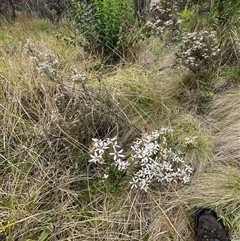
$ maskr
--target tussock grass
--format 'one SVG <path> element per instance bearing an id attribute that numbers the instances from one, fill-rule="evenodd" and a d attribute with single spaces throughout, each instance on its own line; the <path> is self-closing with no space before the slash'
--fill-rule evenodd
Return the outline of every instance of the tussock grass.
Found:
<path id="1" fill-rule="evenodd" d="M 215 143 L 216 147 L 215 152 L 216 158 L 220 161 L 232 162 L 232 166 L 239 166 L 238 162 L 240 158 L 240 116 L 239 112 L 240 98 L 240 92 L 238 87 L 237 89 L 229 91 L 225 93 L 217 95 L 214 99 L 209 115 L 215 129 L 216 134 Z"/>
<path id="2" fill-rule="evenodd" d="M 216 94 L 209 105 L 207 114 L 199 116 L 190 105 L 194 102 L 191 98 L 183 104 L 177 97 L 184 91 L 188 91 L 182 83 L 183 70 L 176 68 L 163 68 L 174 60 L 171 53 L 154 38 L 148 40 L 148 45 L 138 52 L 139 59 L 134 63 L 128 63 L 110 68 L 93 68 L 100 63 L 98 59 L 86 54 L 81 48 L 67 45 L 48 32 L 53 28 L 44 22 L 45 28 L 35 29 L 42 22 L 29 22 L 25 19 L 19 26 L 11 26 L 11 30 L 1 29 L 3 35 L 9 35 L 0 44 L 1 57 L 0 64 L 0 127 L 2 131 L 0 135 L 0 240 L 47 240 L 51 241 L 64 240 L 193 240 L 193 218 L 197 208 L 208 206 L 217 210 L 226 222 L 232 236 L 239 237 L 239 209 L 239 166 L 239 86 Z M 185 186 L 163 185 L 156 183 L 149 192 L 131 191 L 128 187 L 111 193 L 99 178 L 98 169 L 88 163 L 88 148 L 93 137 L 104 138 L 118 135 L 121 143 L 129 146 L 133 140 L 144 132 L 169 126 L 174 129 L 180 139 L 190 136 L 196 136 L 196 147 L 188 151 L 186 160 L 194 169 L 194 173 L 189 184 Z M 29 61 L 29 56 L 41 54 L 44 58 L 49 53 L 58 58 L 59 63 L 56 67 L 57 78 L 53 79 L 51 74 L 41 75 Z M 86 79 L 75 82 L 71 81 L 72 66 L 86 75 Z M 21 31 L 23 26 L 27 31 Z M 48 237 L 40 239 L 41 235 Z"/>
<path id="3" fill-rule="evenodd" d="M 137 66 L 121 71 L 120 76 L 115 76 L 121 84 L 120 92 L 118 86 L 114 97 L 118 98 L 119 100 L 123 100 L 122 102 L 128 105 L 121 107 L 126 110 L 131 116 L 136 116 L 140 117 L 142 122 L 146 122 L 146 126 L 150 123 L 155 124 L 157 119 L 161 118 L 161 116 L 167 116 L 171 115 L 171 107 L 175 104 L 170 92 L 168 96 L 163 91 L 168 87 L 164 86 L 167 85 L 167 80 L 161 81 L 161 78 L 154 79 L 150 76 L 134 69 L 138 68 L 142 68 Z M 131 110 L 128 112 L 127 109 Z M 155 113 L 153 114 L 149 113 Z"/>

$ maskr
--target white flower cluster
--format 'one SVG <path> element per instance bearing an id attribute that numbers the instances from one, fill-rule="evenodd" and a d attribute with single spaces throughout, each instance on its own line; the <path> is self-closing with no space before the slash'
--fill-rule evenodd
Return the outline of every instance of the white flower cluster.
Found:
<path id="1" fill-rule="evenodd" d="M 179 25 L 182 22 L 179 20 L 175 20 L 177 19 L 172 16 L 176 16 L 180 6 L 185 4 L 185 0 L 174 1 L 164 0 L 152 0 L 150 4 L 150 11 L 152 19 L 150 20 L 146 23 L 147 27 L 153 30 L 157 35 L 161 36 L 167 29 L 170 30 L 174 30 L 178 29 Z"/>
<path id="2" fill-rule="evenodd" d="M 80 72 L 75 68 L 73 68 L 72 71 L 71 75 L 71 79 L 72 81 L 78 83 L 76 82 L 81 82 L 81 81 L 85 82 L 86 80 L 86 73 L 82 73 Z"/>
<path id="3" fill-rule="evenodd" d="M 194 171 L 190 166 L 184 164 L 183 154 L 181 152 L 175 153 L 168 145 L 167 136 L 172 133 L 172 129 L 164 128 L 159 131 L 155 131 L 150 134 L 145 136 L 141 139 L 138 139 L 131 148 L 133 149 L 132 158 L 136 165 L 140 166 L 138 171 L 133 175 L 133 179 L 130 183 L 132 188 L 138 188 L 147 191 L 149 184 L 153 182 L 153 181 L 170 183 L 171 182 L 181 182 L 184 184 L 189 182 L 191 173 Z"/>
<path id="4" fill-rule="evenodd" d="M 108 162 L 111 165 L 117 167 L 117 171 L 127 171 L 131 173 L 132 179 L 130 182 L 131 189 L 136 188 L 147 191 L 149 187 L 149 184 L 155 181 L 168 183 L 172 182 L 185 184 L 185 183 L 189 182 L 193 169 L 189 166 L 184 164 L 183 153 L 179 151 L 177 152 L 173 150 L 169 145 L 169 139 L 171 137 L 173 130 L 169 128 L 163 128 L 158 131 L 154 131 L 150 134 L 145 134 L 142 138 L 135 141 L 131 147 L 131 156 L 128 161 L 123 153 L 123 149 L 118 145 L 117 138 L 107 139 L 103 140 L 99 139 L 93 139 L 93 144 L 90 150 L 92 152 L 90 162 L 97 164 L 103 164 Z M 130 163 L 132 163 L 133 171 L 129 170 Z M 104 174 L 103 178 L 107 178 L 109 174 Z"/>
<path id="5" fill-rule="evenodd" d="M 127 161 L 122 160 L 126 157 L 123 153 L 123 149 L 119 146 L 117 141 L 117 137 L 113 137 L 115 138 L 108 138 L 104 140 L 93 138 L 93 144 L 91 148 L 90 147 L 90 152 L 94 154 L 90 154 L 91 159 L 88 161 L 97 164 L 102 164 L 106 163 L 109 159 L 109 158 L 113 160 L 114 161 L 110 164 L 116 167 L 118 171 L 121 171 L 126 170 L 130 163 Z"/>
<path id="6" fill-rule="evenodd" d="M 207 71 L 210 69 L 208 68 L 214 69 L 214 65 L 219 56 L 220 52 L 220 50 L 217 43 L 216 36 L 216 32 L 214 31 L 199 31 L 201 32 L 196 32 L 188 33 L 184 36 L 180 45 L 180 49 L 179 58 L 180 63 L 187 67 L 196 73 L 200 71 L 201 69 L 201 72 Z"/>
<path id="7" fill-rule="evenodd" d="M 45 55 L 38 53 L 38 56 L 31 56 L 30 55 L 29 60 L 32 66 L 34 66 L 38 73 L 43 76 L 50 77 L 51 79 L 56 80 L 58 79 L 57 68 L 57 67 L 59 63 L 57 56 L 54 55 L 50 53 Z"/>

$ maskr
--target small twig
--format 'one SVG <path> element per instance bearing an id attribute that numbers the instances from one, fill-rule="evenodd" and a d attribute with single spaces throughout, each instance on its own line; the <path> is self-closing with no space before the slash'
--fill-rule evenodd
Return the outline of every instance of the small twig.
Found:
<path id="1" fill-rule="evenodd" d="M 233 214 L 237 209 L 239 212 L 240 208 L 240 204 L 238 205 L 236 205 L 238 206 L 234 208 L 230 213 L 231 214 Z"/>
<path id="2" fill-rule="evenodd" d="M 172 69 L 178 64 L 175 63 L 170 65 L 164 66 L 158 69 L 160 71 L 162 71 L 169 68 Z"/>

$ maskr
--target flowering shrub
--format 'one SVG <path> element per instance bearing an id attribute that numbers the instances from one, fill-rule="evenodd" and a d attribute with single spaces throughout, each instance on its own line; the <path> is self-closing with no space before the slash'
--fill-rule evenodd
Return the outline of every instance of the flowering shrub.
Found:
<path id="1" fill-rule="evenodd" d="M 53 80 L 57 80 L 59 78 L 57 72 L 57 67 L 59 63 L 57 56 L 54 55 L 50 53 L 46 55 L 40 54 L 37 55 L 39 56 L 30 56 L 29 59 L 30 63 L 34 66 L 38 73 L 43 76 L 48 77 Z"/>
<path id="2" fill-rule="evenodd" d="M 149 184 L 155 180 L 158 182 L 164 182 L 168 183 L 173 182 L 181 182 L 184 184 L 190 181 L 190 175 L 193 171 L 191 167 L 184 164 L 183 152 L 179 151 L 174 151 L 169 145 L 171 142 L 172 134 L 173 130 L 168 128 L 164 128 L 159 131 L 155 131 L 148 135 L 148 134 L 141 139 L 138 139 L 131 148 L 133 149 L 132 158 L 133 160 L 139 168 L 137 172 L 133 174 L 133 179 L 131 183 L 131 188 L 139 188 L 147 191 Z"/>
<path id="3" fill-rule="evenodd" d="M 220 49 L 218 45 L 215 31 L 210 30 L 208 31 L 202 31 L 198 32 L 186 33 L 182 40 L 180 44 L 180 49 L 177 55 L 181 64 L 187 67 L 197 74 L 201 73 L 201 75 L 206 76 L 209 74 L 213 73 L 216 68 L 217 68 L 217 64 L 220 59 Z"/>
<path id="4" fill-rule="evenodd" d="M 87 78 L 87 74 L 84 72 L 79 72 L 76 68 L 72 68 L 71 76 L 71 80 L 74 82 L 78 83 L 85 82 Z"/>
<path id="5" fill-rule="evenodd" d="M 117 137 L 110 139 L 100 140 L 102 139 L 93 139 L 93 144 L 90 150 L 91 153 L 89 163 L 90 162 L 100 165 L 105 165 L 105 172 L 102 178 L 109 179 L 109 172 L 113 170 L 120 173 L 117 177 L 122 177 L 123 172 L 127 173 L 131 180 L 129 182 L 131 189 L 135 188 L 146 191 L 148 190 L 150 184 L 154 182 L 169 183 L 173 182 L 185 184 L 189 182 L 193 169 L 189 166 L 185 164 L 184 155 L 186 153 L 179 149 L 175 151 L 176 143 L 174 147 L 173 129 L 163 128 L 158 131 L 154 131 L 150 134 L 145 134 L 141 139 L 137 139 L 130 148 L 126 155 L 120 145 L 118 144 Z M 186 151 L 189 146 L 196 146 L 195 138 L 186 138 L 185 143 L 182 145 Z"/>
<path id="6" fill-rule="evenodd" d="M 39 46 L 35 45 L 35 43 L 30 41 L 31 40 L 27 40 L 27 43 L 24 45 L 23 49 L 29 56 L 28 58 L 31 65 L 36 71 L 39 75 L 43 76 L 52 80 L 55 81 L 59 80 L 58 70 L 59 64 L 59 60 L 57 56 L 50 52 L 46 54 L 44 54 L 39 50 Z"/>
<path id="7" fill-rule="evenodd" d="M 40 75 L 50 79 L 51 80 L 56 81 L 60 81 L 59 71 L 59 67 L 60 65 L 58 57 L 54 54 L 50 52 L 46 54 L 41 53 L 40 51 L 36 49 L 36 45 L 35 47 L 34 43 L 28 42 L 24 47 L 24 49 L 29 56 L 28 58 L 31 65 L 36 72 Z M 84 72 L 78 70 L 75 66 L 71 66 L 69 77 L 69 80 L 72 81 L 76 83 L 85 83 L 87 79 L 87 74 Z"/>
<path id="8" fill-rule="evenodd" d="M 185 6 L 186 2 L 185 0 L 176 1 L 162 0 L 152 0 L 150 4 L 150 10 L 152 18 L 151 20 L 146 23 L 148 27 L 154 31 L 156 35 L 162 36 L 165 31 L 168 30 L 174 31 L 174 30 L 178 29 L 181 22 L 181 21 L 177 19 L 178 12 Z"/>

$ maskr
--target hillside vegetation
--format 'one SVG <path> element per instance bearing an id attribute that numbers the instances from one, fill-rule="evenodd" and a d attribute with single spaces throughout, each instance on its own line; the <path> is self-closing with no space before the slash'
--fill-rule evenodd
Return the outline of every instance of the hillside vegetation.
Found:
<path id="1" fill-rule="evenodd" d="M 74 24 L 65 18 L 57 26 L 46 20 L 32 19 L 20 12 L 14 23 L 3 22 L 0 28 L 0 231 L 0 240 L 15 241 L 99 240 L 194 241 L 194 215 L 199 208 L 208 207 L 216 210 L 224 222 L 232 241 L 240 241 L 240 46 L 239 17 L 239 10 L 232 14 L 232 19 L 220 26 L 216 16 L 198 13 L 195 4 L 181 10 L 182 24 L 180 30 L 173 24 L 170 29 L 154 24 L 155 18 L 145 27 L 134 25 L 131 33 L 121 30 L 122 43 L 106 34 L 106 46 L 102 46 L 104 39 L 92 39 L 84 34 L 88 23 L 78 19 Z M 148 158 L 143 152 L 154 145 L 156 149 Z M 75 13 L 84 9 L 76 6 Z M 80 31 L 79 24 L 87 24 Z M 102 17 L 102 5 L 98 13 Z M 202 47 L 196 48 L 196 40 Z M 208 24 L 216 27 L 213 31 Z"/>

